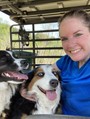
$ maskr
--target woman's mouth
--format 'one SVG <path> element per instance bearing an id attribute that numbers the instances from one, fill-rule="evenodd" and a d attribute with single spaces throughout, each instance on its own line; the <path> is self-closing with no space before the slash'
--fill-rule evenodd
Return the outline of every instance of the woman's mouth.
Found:
<path id="1" fill-rule="evenodd" d="M 70 50 L 70 53 L 74 54 L 79 52 L 81 49 L 77 49 L 73 50 Z"/>

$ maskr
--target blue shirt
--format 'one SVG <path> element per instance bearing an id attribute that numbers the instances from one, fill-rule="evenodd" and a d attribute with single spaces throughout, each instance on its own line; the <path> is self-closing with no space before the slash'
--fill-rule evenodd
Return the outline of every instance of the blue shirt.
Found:
<path id="1" fill-rule="evenodd" d="M 62 93 L 61 97 L 62 103 L 62 108 L 63 114 L 70 115 L 88 116 L 90 116 L 90 58 L 80 69 L 78 66 L 78 62 L 73 61 L 69 56 L 66 55 L 64 56 L 56 62 L 57 67 L 61 70 L 61 75 L 60 73 L 62 80 L 61 82 L 62 86 Z"/>

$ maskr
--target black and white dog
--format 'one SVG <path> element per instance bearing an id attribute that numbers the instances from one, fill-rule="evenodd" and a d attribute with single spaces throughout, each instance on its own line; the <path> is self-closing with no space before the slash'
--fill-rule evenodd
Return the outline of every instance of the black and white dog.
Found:
<path id="1" fill-rule="evenodd" d="M 53 69 L 51 65 L 42 65 L 36 68 L 28 74 L 29 79 L 28 79 L 24 85 L 24 86 L 21 91 L 22 92 L 24 91 L 26 93 L 22 93 L 25 98 L 23 98 L 18 94 L 16 95 L 12 98 L 11 111 L 9 115 L 8 119 L 21 119 L 23 118 L 23 114 L 29 115 L 42 114 L 54 114 L 56 112 L 56 108 L 58 107 L 60 100 L 61 88 L 60 84 L 60 80 L 61 80 L 58 73 L 55 69 Z M 36 101 L 31 101 L 32 96 Z"/>
<path id="2" fill-rule="evenodd" d="M 1 117 L 2 113 L 5 109 L 9 109 L 10 101 L 11 97 L 14 95 L 17 88 L 17 85 L 22 83 L 23 81 L 28 79 L 27 75 L 21 74 L 23 73 L 19 73 L 19 71 L 26 69 L 27 69 L 29 64 L 25 61 L 27 60 L 16 58 L 15 58 L 14 54 L 10 51 L 5 51 L 1 50 L 0 53 L 0 115 Z"/>

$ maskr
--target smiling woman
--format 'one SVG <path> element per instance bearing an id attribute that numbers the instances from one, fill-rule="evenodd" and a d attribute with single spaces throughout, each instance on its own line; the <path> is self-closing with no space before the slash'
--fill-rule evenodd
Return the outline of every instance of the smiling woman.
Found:
<path id="1" fill-rule="evenodd" d="M 81 10 L 76 9 L 68 12 L 59 20 L 59 32 L 61 39 L 63 48 L 66 53 L 66 55 L 59 59 L 53 66 L 57 69 L 61 71 L 60 73 L 62 80 L 61 79 L 62 89 L 62 93 L 61 97 L 62 101 L 62 110 L 63 114 L 70 115 L 85 116 L 89 116 L 90 118 L 90 96 L 89 91 L 90 93 L 90 17 L 86 12 Z"/>

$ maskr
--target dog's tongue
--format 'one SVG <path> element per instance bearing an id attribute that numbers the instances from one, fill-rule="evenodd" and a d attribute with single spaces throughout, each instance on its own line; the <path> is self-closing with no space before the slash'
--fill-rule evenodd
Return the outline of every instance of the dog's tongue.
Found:
<path id="1" fill-rule="evenodd" d="M 56 99 L 57 96 L 56 91 L 46 91 L 46 95 L 48 98 L 48 99 L 52 101 Z"/>
<path id="2" fill-rule="evenodd" d="M 17 72 L 7 71 L 7 76 L 12 77 L 12 78 L 15 77 L 19 80 L 23 80 L 21 79 L 27 80 L 28 78 L 28 76 L 24 74 Z"/>

